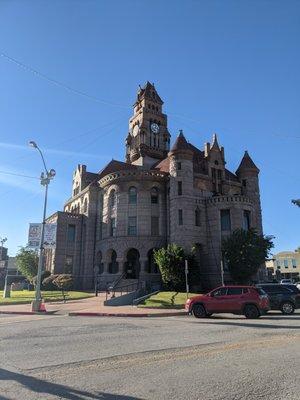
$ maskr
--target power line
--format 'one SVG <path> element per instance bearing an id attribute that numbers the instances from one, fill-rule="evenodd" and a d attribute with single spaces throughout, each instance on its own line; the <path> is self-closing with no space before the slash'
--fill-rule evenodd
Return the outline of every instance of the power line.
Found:
<path id="1" fill-rule="evenodd" d="M 28 178 L 35 179 L 39 180 L 41 178 L 26 175 L 22 174 L 14 173 L 6 171 L 1 171 L 0 169 L 0 174 L 3 174 L 16 176 Z"/>
<path id="2" fill-rule="evenodd" d="M 21 62 L 14 58 L 9 56 L 3 52 L 0 52 L 0 56 L 12 63 L 13 63 L 26 71 L 31 73 L 36 76 L 64 89 L 75 94 L 89 99 L 98 103 L 116 107 L 125 108 L 129 108 L 126 106 L 101 99 L 90 95 L 80 90 L 74 88 L 61 82 L 46 75 L 33 68 L 32 67 Z"/>

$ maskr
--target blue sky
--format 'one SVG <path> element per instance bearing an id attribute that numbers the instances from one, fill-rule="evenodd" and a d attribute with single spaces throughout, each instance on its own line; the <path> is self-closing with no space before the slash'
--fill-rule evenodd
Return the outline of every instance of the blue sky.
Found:
<path id="1" fill-rule="evenodd" d="M 48 214 L 61 208 L 71 192 L 72 172 L 78 163 L 85 163 L 90 171 L 97 171 L 112 158 L 124 160 L 124 142 L 138 85 L 148 80 L 154 83 L 164 102 L 173 141 L 179 129 L 183 129 L 187 138 L 200 148 L 216 131 L 225 150 L 228 168 L 235 170 L 246 148 L 261 171 L 260 176 L 264 232 L 275 236 L 276 251 L 295 249 L 300 243 L 299 227 L 300 209 L 290 204 L 291 199 L 300 197 L 299 153 L 300 147 L 300 74 L 300 1 L 229 1 L 207 1 L 69 0 L 36 1 L 24 0 L 1 0 L 0 5 L 0 52 L 33 69 L 27 69 L 3 56 L 0 57 L 0 171 L 38 177 L 41 171 L 41 162 L 37 153 L 26 145 L 29 140 L 36 140 L 44 151 L 48 166 L 56 169 L 57 175 L 50 187 Z M 9 251 L 12 256 L 20 245 L 26 244 L 28 223 L 41 221 L 43 194 L 38 180 L 0 173 L 0 236 L 7 236 Z"/>

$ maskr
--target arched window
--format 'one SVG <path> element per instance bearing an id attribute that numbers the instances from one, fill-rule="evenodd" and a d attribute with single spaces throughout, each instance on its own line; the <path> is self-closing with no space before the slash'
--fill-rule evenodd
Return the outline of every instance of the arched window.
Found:
<path id="1" fill-rule="evenodd" d="M 151 203 L 154 204 L 158 204 L 158 189 L 155 187 L 154 186 L 151 190 Z"/>
<path id="2" fill-rule="evenodd" d="M 137 189 L 133 186 L 129 188 L 129 204 L 136 204 L 137 202 Z"/>
<path id="3" fill-rule="evenodd" d="M 112 209 L 116 204 L 116 192 L 113 188 L 113 190 L 111 190 L 109 197 L 109 205 Z"/>
<path id="4" fill-rule="evenodd" d="M 85 213 L 87 213 L 88 208 L 88 204 L 87 199 L 84 200 L 83 211 Z"/>

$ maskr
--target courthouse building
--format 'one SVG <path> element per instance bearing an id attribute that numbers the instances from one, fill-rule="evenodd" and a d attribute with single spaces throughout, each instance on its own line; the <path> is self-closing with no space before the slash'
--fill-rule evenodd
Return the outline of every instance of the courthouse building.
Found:
<path id="1" fill-rule="evenodd" d="M 143 88 L 139 88 L 125 141 L 125 161 L 113 160 L 97 172 L 90 172 L 85 165 L 78 165 L 73 175 L 72 192 L 63 209 L 49 217 L 48 222 L 58 223 L 56 249 L 46 251 L 46 268 L 55 273 L 73 273 L 77 287 L 91 288 L 96 274 L 104 286 L 120 277 L 125 280 L 159 280 L 160 275 L 153 259 L 153 250 L 174 242 L 189 251 L 194 248 L 203 288 L 213 287 L 221 282 L 221 239 L 235 229 L 253 227 L 262 234 L 262 223 L 259 184 L 259 171 L 246 150 L 235 173 L 226 169 L 225 152 L 214 134 L 211 143 L 205 143 L 204 149 L 199 149 L 199 143 L 191 144 L 181 131 L 170 148 L 171 137 L 168 127 L 167 115 L 163 113 L 163 102 L 152 83 L 148 82 Z M 225 270 L 225 280 L 230 279 Z"/>

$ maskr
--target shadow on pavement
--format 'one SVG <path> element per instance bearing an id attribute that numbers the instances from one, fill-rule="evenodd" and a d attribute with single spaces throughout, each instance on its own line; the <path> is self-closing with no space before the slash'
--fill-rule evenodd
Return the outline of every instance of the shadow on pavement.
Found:
<path id="1" fill-rule="evenodd" d="M 297 330 L 300 329 L 300 326 L 293 326 L 288 324 L 286 325 L 265 324 L 261 323 L 250 323 L 245 321 L 245 323 L 239 322 L 234 322 L 234 320 L 232 320 L 232 322 L 228 320 L 228 321 L 221 320 L 217 321 L 216 318 L 214 322 L 210 322 L 206 320 L 205 319 L 205 324 L 212 325 L 236 326 L 238 326 L 247 328 L 257 328 L 278 329 L 293 329 Z M 201 321 L 196 321 L 199 322 Z"/>
<path id="2" fill-rule="evenodd" d="M 90 392 L 75 389 L 64 385 L 53 383 L 30 376 L 10 371 L 0 368 L 0 380 L 10 380 L 18 383 L 29 390 L 33 393 L 38 393 L 42 396 L 47 394 L 55 396 L 60 399 L 78 400 L 89 399 L 116 400 L 143 400 L 136 397 L 99 392 L 98 394 L 94 394 Z M 0 395 L 0 400 L 9 400 L 9 399 Z"/>

